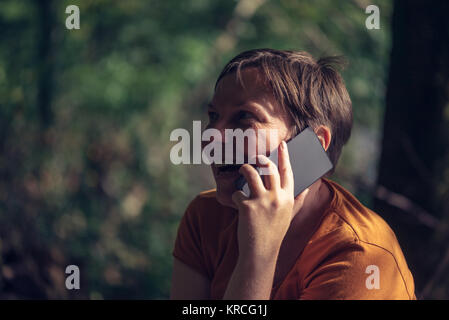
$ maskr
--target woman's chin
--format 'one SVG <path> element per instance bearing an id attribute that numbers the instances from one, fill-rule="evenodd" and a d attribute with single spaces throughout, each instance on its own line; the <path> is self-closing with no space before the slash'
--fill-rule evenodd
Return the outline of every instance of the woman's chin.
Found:
<path id="1" fill-rule="evenodd" d="M 236 209 L 236 207 L 233 201 L 232 200 L 232 194 L 236 191 L 237 191 L 235 187 L 233 186 L 221 186 L 217 183 L 216 199 L 221 205 L 229 207 Z"/>
<path id="2" fill-rule="evenodd" d="M 237 180 L 240 176 L 238 170 L 227 171 L 225 172 L 220 172 L 215 168 L 213 168 L 213 172 L 216 185 L 216 196 L 217 200 L 221 205 L 229 207 L 236 209 L 234 202 L 232 201 L 232 197 L 233 193 L 237 191 L 235 184 Z"/>

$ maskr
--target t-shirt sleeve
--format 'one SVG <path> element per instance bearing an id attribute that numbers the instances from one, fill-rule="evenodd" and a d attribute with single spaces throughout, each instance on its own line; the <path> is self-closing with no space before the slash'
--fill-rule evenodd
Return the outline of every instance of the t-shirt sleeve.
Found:
<path id="1" fill-rule="evenodd" d="M 403 300 L 416 299 L 411 288 L 407 288 L 403 275 L 393 255 L 387 250 L 376 245 L 359 241 L 341 244 L 338 249 L 327 256 L 304 278 L 300 299 L 309 300 L 333 300 L 344 299 L 369 300 L 373 299 L 392 300 Z"/>
<path id="2" fill-rule="evenodd" d="M 199 213 L 197 209 L 197 204 L 198 198 L 195 198 L 188 206 L 180 222 L 178 229 L 173 251 L 172 253 L 174 257 L 206 277 L 210 278 L 206 265 L 202 243 Z"/>

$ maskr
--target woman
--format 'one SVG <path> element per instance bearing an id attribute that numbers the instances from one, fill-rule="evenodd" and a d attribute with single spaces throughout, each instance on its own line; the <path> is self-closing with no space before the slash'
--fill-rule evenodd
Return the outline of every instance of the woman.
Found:
<path id="1" fill-rule="evenodd" d="M 278 168 L 264 155 L 258 155 L 258 166 L 265 166 L 270 174 L 260 177 L 252 165 L 230 166 L 211 165 L 217 189 L 203 192 L 190 203 L 181 221 L 173 253 L 174 257 L 171 299 L 415 299 L 413 279 L 394 233 L 378 215 L 365 207 L 344 188 L 325 177 L 318 180 L 295 198 L 293 194 L 293 177 L 285 142 L 307 126 L 313 129 L 335 167 L 343 146 L 349 138 L 352 125 L 352 108 L 350 99 L 341 77 L 333 67 L 338 59 L 328 58 L 315 61 L 308 53 L 267 49 L 259 49 L 241 53 L 228 63 L 218 78 L 213 98 L 209 106 L 209 126 L 222 132 L 226 129 L 277 129 L 277 141 L 266 140 L 267 145 L 278 145 Z M 250 189 L 250 198 L 235 188 L 235 181 L 241 175 L 245 176 Z"/>

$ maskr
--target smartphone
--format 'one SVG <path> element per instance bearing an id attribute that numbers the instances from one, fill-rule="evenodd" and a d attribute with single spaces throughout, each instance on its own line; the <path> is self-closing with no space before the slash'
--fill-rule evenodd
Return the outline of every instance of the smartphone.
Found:
<path id="1" fill-rule="evenodd" d="M 294 178 L 294 193 L 295 197 L 332 169 L 333 165 L 322 146 L 318 138 L 314 132 L 310 127 L 307 127 L 296 136 L 287 142 L 289 156 Z M 236 186 L 238 190 L 242 190 L 247 197 L 251 194 L 247 183 L 244 177 L 242 176 L 236 180 Z M 278 165 L 278 147 L 270 153 L 269 159 Z M 259 173 L 260 175 L 260 169 L 256 168 Z"/>

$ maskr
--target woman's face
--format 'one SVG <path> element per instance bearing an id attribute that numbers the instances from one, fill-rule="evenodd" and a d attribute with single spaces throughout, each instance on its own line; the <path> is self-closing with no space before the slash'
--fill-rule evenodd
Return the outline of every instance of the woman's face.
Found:
<path id="1" fill-rule="evenodd" d="M 241 71 L 244 88 L 237 79 L 235 73 L 229 74 L 222 78 L 218 84 L 212 100 L 208 108 L 209 123 L 207 128 L 215 128 L 221 132 L 222 140 L 225 143 L 225 129 L 254 129 L 257 137 L 258 129 L 266 129 L 266 133 L 270 129 L 277 129 L 277 135 L 273 137 L 267 134 L 265 140 L 266 149 L 271 150 L 279 145 L 281 141 L 289 139 L 289 129 L 293 125 L 287 114 L 276 101 L 272 93 L 264 83 L 258 70 L 254 68 L 248 68 Z M 235 207 L 232 201 L 232 194 L 236 191 L 235 182 L 239 178 L 238 167 L 223 167 L 219 165 L 212 164 L 211 167 L 216 182 L 217 192 L 217 199 L 221 204 L 226 206 Z M 248 144 L 245 142 L 244 149 L 245 161 L 248 161 Z M 257 149 L 257 144 L 258 138 L 255 142 Z"/>

